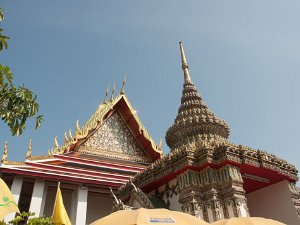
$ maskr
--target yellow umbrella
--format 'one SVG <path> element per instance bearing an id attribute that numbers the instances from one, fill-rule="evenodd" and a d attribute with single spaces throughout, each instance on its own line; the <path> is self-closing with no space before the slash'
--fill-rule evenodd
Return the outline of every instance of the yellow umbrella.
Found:
<path id="1" fill-rule="evenodd" d="M 260 217 L 237 217 L 239 218 L 222 219 L 224 220 L 217 221 L 211 224 L 212 225 L 286 225 L 286 224 L 273 220 Z"/>
<path id="2" fill-rule="evenodd" d="M 142 208 L 135 210 L 123 210 L 115 212 L 107 216 L 92 223 L 91 225 L 152 225 L 150 224 L 157 225 L 168 225 L 172 224 L 177 225 L 175 224 L 182 225 L 209 225 L 208 223 L 195 217 L 185 213 L 175 211 L 171 211 L 166 209 L 149 209 Z"/>
<path id="3" fill-rule="evenodd" d="M 2 221 L 5 216 L 13 212 L 17 212 L 20 213 L 17 205 L 11 192 L 4 181 L 0 178 L 0 221 Z"/>

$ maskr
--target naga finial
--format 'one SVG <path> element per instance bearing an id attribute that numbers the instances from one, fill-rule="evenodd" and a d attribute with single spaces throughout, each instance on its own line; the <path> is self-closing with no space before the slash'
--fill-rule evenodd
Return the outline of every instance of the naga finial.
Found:
<path id="1" fill-rule="evenodd" d="M 115 82 L 113 87 L 111 96 L 110 101 L 111 103 L 113 100 L 114 94 L 116 87 L 115 86 Z"/>
<path id="2" fill-rule="evenodd" d="M 120 94 L 123 95 L 125 94 L 125 92 L 124 88 L 126 83 L 126 79 L 127 75 L 125 73 L 124 79 L 122 84 L 122 88 L 121 89 Z"/>
<path id="3" fill-rule="evenodd" d="M 137 187 L 135 185 L 132 181 L 132 179 L 129 180 L 130 183 L 133 187 L 136 192 L 138 191 Z"/>
<path id="4" fill-rule="evenodd" d="M 69 133 L 69 139 L 73 140 L 72 132 L 70 128 Z"/>
<path id="5" fill-rule="evenodd" d="M 183 43 L 181 42 L 179 42 L 181 54 L 182 66 L 182 67 L 184 74 L 184 81 L 187 82 L 191 82 L 191 79 L 189 73 L 189 69 L 188 71 L 189 66 L 188 66 L 184 50 L 183 45 Z"/>
<path id="6" fill-rule="evenodd" d="M 158 148 L 161 149 L 162 149 L 162 139 L 161 137 L 159 143 Z"/>
<path id="7" fill-rule="evenodd" d="M 31 158 L 32 152 L 32 139 L 30 139 L 29 142 L 27 151 L 26 155 L 26 159 L 27 159 Z"/>
<path id="8" fill-rule="evenodd" d="M 109 86 L 108 84 L 105 95 L 103 102 L 104 104 L 107 103 L 106 99 L 108 95 L 109 87 Z"/>
<path id="9" fill-rule="evenodd" d="M 118 205 L 120 202 L 114 193 L 111 187 L 110 186 L 110 191 L 115 200 Z"/>
<path id="10" fill-rule="evenodd" d="M 76 131 L 80 131 L 79 122 L 79 120 L 76 120 Z"/>
<path id="11" fill-rule="evenodd" d="M 57 135 L 54 140 L 54 144 L 55 148 L 58 148 L 59 146 L 57 138 Z"/>
<path id="12" fill-rule="evenodd" d="M 8 143 L 6 140 L 4 147 L 4 151 L 1 161 L 1 163 L 5 162 L 7 158 L 8 154 Z"/>
<path id="13" fill-rule="evenodd" d="M 51 153 L 51 149 L 48 149 L 48 156 L 49 156 L 53 155 Z"/>
<path id="14" fill-rule="evenodd" d="M 64 134 L 64 144 L 68 143 L 69 138 L 68 137 L 66 131 Z"/>

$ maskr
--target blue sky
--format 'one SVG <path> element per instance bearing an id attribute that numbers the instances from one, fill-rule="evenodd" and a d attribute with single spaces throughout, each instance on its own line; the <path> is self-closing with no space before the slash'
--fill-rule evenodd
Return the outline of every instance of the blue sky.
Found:
<path id="1" fill-rule="evenodd" d="M 160 137 L 164 139 L 166 131 L 174 121 L 180 102 L 183 79 L 180 62 L 179 41 L 183 41 L 190 69 L 191 77 L 211 110 L 218 116 L 226 120 L 231 128 L 230 139 L 233 143 L 247 145 L 256 149 L 265 150 L 287 160 L 300 168 L 300 153 L 299 149 L 300 131 L 299 73 L 300 69 L 300 2 L 267 0 L 259 1 L 152 1 L 40 1 L 26 0 L 28 1 L 2 1 L 0 6 L 7 10 L 5 20 L 1 25 L 7 35 L 11 37 L 8 49 L 0 54 L 0 63 L 10 66 L 15 76 L 15 84 L 24 84 L 37 94 L 40 105 L 40 113 L 45 115 L 45 120 L 40 129 L 34 130 L 30 121 L 24 134 L 20 137 L 11 137 L 7 126 L 0 122 L 0 146 L 4 146 L 5 141 L 9 140 L 9 160 L 24 160 L 29 139 L 33 138 L 33 155 L 46 154 L 48 149 L 53 146 L 54 137 L 58 135 L 58 140 L 62 145 L 64 132 L 70 129 L 75 130 L 75 121 L 79 118 L 81 126 L 97 108 L 98 104 L 102 102 L 107 84 L 113 86 L 114 81 L 119 91 L 125 72 L 127 76 L 126 94 L 154 140 L 158 142 Z M 164 143 L 164 151 L 169 152 L 168 147 Z"/>

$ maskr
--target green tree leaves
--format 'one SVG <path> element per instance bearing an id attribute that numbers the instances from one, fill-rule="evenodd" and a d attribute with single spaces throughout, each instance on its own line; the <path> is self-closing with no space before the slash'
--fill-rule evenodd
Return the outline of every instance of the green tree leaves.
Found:
<path id="1" fill-rule="evenodd" d="M 19 225 L 23 224 L 30 225 L 54 225 L 54 224 L 51 217 L 47 217 L 43 216 L 41 217 L 33 218 L 31 217 L 35 215 L 35 213 L 28 212 L 23 212 L 17 216 L 11 221 L 8 222 L 8 224 L 0 221 L 0 225 L 9 225 L 7 224 L 14 225 Z M 29 218 L 30 217 L 32 218 Z"/>
<path id="2" fill-rule="evenodd" d="M 9 127 L 12 135 L 21 135 L 26 127 L 26 123 L 29 118 L 34 117 L 38 113 L 39 105 L 36 100 L 37 100 L 37 96 L 34 94 L 27 88 L 24 85 L 22 86 L 15 87 L 13 83 L 13 74 L 8 66 L 0 65 L 0 117 Z M 8 47 L 7 43 L 8 37 L 2 34 L 3 30 L 0 27 L 0 52 Z M 39 114 L 36 118 L 35 127 L 36 129 L 40 127 L 43 120 L 43 116 Z M 0 7 L 0 21 L 4 20 L 4 10 Z"/>

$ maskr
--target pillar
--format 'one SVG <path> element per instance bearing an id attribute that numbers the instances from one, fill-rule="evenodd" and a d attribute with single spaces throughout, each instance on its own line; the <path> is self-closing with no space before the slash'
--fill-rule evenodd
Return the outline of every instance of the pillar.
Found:
<path id="1" fill-rule="evenodd" d="M 23 182 L 23 177 L 19 176 L 15 176 L 11 187 L 11 191 L 13 195 L 14 199 L 16 203 L 17 204 L 18 204 L 21 192 L 21 190 Z M 15 213 L 11 213 L 7 215 L 4 220 L 6 222 L 8 222 L 14 219 L 15 217 Z"/>
<path id="2" fill-rule="evenodd" d="M 45 180 L 40 179 L 36 179 L 34 185 L 34 187 L 31 200 L 30 207 L 29 211 L 35 213 L 35 216 L 33 217 L 38 217 L 42 216 L 43 211 L 42 206 L 44 191 L 45 184 Z"/>
<path id="3" fill-rule="evenodd" d="M 76 216 L 76 225 L 86 225 L 87 204 L 88 192 L 88 187 L 84 186 L 79 186 L 77 192 L 78 190 L 77 199 Z"/>
<path id="4" fill-rule="evenodd" d="M 47 199 L 48 186 L 46 182 L 45 182 L 44 186 L 44 190 L 42 200 L 41 206 L 40 215 L 41 216 L 45 215 L 44 210 L 45 212 L 46 197 Z"/>

